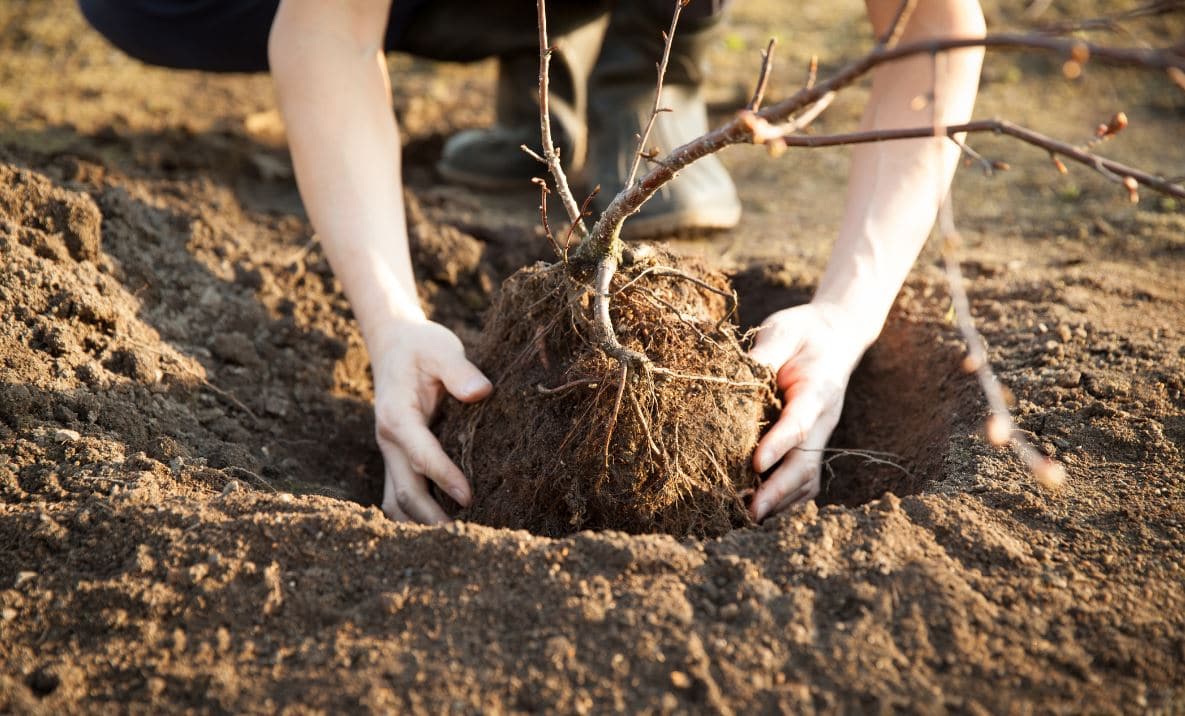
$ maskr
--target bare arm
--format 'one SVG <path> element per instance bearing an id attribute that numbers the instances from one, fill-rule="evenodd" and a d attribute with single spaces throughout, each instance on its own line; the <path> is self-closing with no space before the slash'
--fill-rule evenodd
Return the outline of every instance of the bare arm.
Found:
<path id="1" fill-rule="evenodd" d="M 878 336 L 894 300 L 928 236 L 959 159 L 960 149 L 947 139 L 929 138 L 861 145 L 854 148 L 844 217 L 833 252 L 812 303 L 778 312 L 766 320 L 752 350 L 753 357 L 774 369 L 784 400 L 784 412 L 759 443 L 752 460 L 757 471 L 774 470 L 756 496 L 752 508 L 755 519 L 813 498 L 820 489 L 821 452 L 838 420 L 848 380 L 861 355 Z M 934 59 L 925 55 L 906 58 L 876 68 L 871 96 L 861 124 L 863 129 L 885 129 L 965 122 L 972 112 L 983 54 L 981 47 L 941 53 Z M 905 43 L 943 37 L 975 37 L 984 34 L 984 20 L 977 0 L 919 0 L 900 41 Z M 901 0 L 866 0 L 876 36 L 886 33 Z"/>
<path id="2" fill-rule="evenodd" d="M 389 105 L 389 80 L 381 49 L 391 0 L 282 0 L 269 38 L 269 58 L 280 107 L 286 124 L 299 188 L 311 221 L 357 317 L 372 360 L 375 377 L 376 430 L 386 467 L 385 509 L 392 517 L 442 521 L 446 516 L 426 492 L 425 476 L 434 481 L 465 505 L 470 493 L 462 473 L 451 463 L 425 425 L 445 389 L 462 400 L 478 399 L 490 391 L 489 382 L 466 360 L 459 340 L 443 327 L 426 320 L 417 298 L 409 251 L 402 195 L 399 133 Z"/>
<path id="3" fill-rule="evenodd" d="M 869 346 L 877 337 L 893 302 L 927 238 L 961 155 L 958 147 L 950 141 L 938 138 L 905 140 L 855 146 L 844 218 L 831 258 L 816 293 L 815 301 L 839 305 L 859 321 L 851 326 Z M 962 123 L 971 118 L 984 51 L 974 48 L 930 56 L 918 55 L 883 66 L 874 72 L 872 93 L 861 123 L 861 129 L 885 129 Z M 900 41 L 907 43 L 945 37 L 975 37 L 984 35 L 984 20 L 976 0 L 921 0 Z M 895 0 L 868 0 L 868 9 L 877 37 L 885 32 L 899 3 Z"/>

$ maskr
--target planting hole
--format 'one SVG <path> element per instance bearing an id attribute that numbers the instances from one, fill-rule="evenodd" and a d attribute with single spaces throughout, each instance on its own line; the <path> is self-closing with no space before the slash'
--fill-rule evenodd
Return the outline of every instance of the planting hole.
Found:
<path id="1" fill-rule="evenodd" d="M 985 410 L 974 378 L 959 371 L 961 348 L 952 328 L 944 323 L 944 307 L 937 298 L 908 297 L 898 300 L 878 341 L 867 353 L 850 379 L 842 416 L 827 448 L 820 504 L 859 505 L 891 492 L 899 496 L 927 492 L 945 479 L 946 458 L 956 443 L 973 433 Z M 747 329 L 755 326 L 773 311 L 809 301 L 813 287 L 772 267 L 758 267 L 733 276 L 740 301 L 740 320 Z M 906 290 L 907 297 L 923 293 Z"/>

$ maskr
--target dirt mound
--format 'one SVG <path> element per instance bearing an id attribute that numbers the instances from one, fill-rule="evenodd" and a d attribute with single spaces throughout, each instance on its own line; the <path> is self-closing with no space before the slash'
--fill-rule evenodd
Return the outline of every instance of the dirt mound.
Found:
<path id="1" fill-rule="evenodd" d="M 473 352 L 473 360 L 490 374 L 497 388 L 493 396 L 475 405 L 449 404 L 439 430 L 445 448 L 474 483 L 474 501 L 457 516 L 493 526 L 526 529 L 540 535 L 560 536 L 585 529 L 614 529 L 632 533 L 667 532 L 676 535 L 714 536 L 750 523 L 746 500 L 759 479 L 750 466 L 751 454 L 776 402 L 769 372 L 746 357 L 731 320 L 731 287 L 722 275 L 686 261 L 680 268 L 707 287 L 661 272 L 675 263 L 672 256 L 651 252 L 614 275 L 612 315 L 621 344 L 652 359 L 656 367 L 627 368 L 592 344 L 586 295 L 561 264 L 539 265 L 516 273 L 503 285 Z"/>

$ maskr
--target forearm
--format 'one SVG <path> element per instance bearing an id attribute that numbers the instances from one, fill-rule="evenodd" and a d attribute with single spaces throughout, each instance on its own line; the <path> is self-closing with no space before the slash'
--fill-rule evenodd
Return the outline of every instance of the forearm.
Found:
<path id="1" fill-rule="evenodd" d="M 352 306 L 368 345 L 381 340 L 393 320 L 424 318 L 416 294 L 408 246 L 402 195 L 398 130 L 389 105 L 388 80 L 379 45 L 387 11 L 378 2 L 354 15 L 336 8 L 327 19 L 316 7 L 288 0 L 279 7 L 268 49 L 280 108 L 285 120 L 299 189 L 312 224 Z"/>
<path id="2" fill-rule="evenodd" d="M 937 138 L 894 141 L 854 147 L 845 212 L 834 251 L 816 292 L 815 301 L 838 305 L 851 319 L 858 339 L 866 346 L 878 336 L 891 305 L 926 240 L 960 158 L 960 149 L 952 141 Z M 982 50 L 969 49 L 940 54 L 936 59 L 923 55 L 883 66 L 874 73 L 872 92 L 861 129 L 884 129 L 958 123 L 971 118 L 982 59 Z M 936 37 L 983 34 L 983 22 L 976 3 L 950 2 L 929 8 L 922 0 L 902 42 Z"/>

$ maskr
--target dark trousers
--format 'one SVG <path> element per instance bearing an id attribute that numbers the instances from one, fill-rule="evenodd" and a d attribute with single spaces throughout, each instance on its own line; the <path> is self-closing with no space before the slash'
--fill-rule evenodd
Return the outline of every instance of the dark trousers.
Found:
<path id="1" fill-rule="evenodd" d="M 125 53 L 150 65 L 216 72 L 259 72 L 268 70 L 267 39 L 280 0 L 78 0 L 83 13 L 94 28 Z M 536 43 L 536 8 L 531 0 L 394 0 L 385 35 L 384 48 L 438 60 L 467 61 L 528 50 Z M 557 34 L 594 19 L 612 8 L 611 0 L 552 0 L 548 5 L 552 34 Z M 693 0 L 683 12 L 684 21 L 691 24 L 713 21 L 732 0 Z M 646 15 L 652 15 L 656 32 L 668 24 L 676 0 L 618 0 L 645 9 Z"/>

